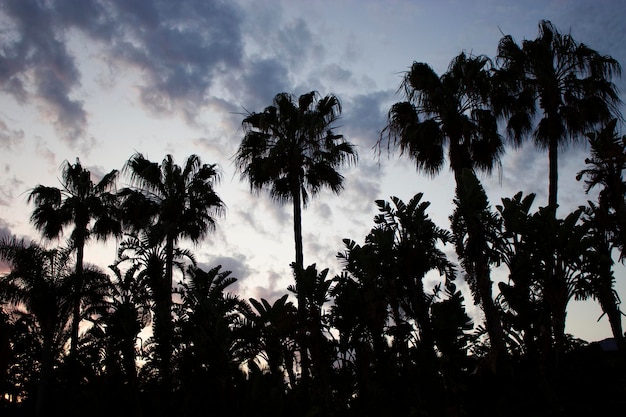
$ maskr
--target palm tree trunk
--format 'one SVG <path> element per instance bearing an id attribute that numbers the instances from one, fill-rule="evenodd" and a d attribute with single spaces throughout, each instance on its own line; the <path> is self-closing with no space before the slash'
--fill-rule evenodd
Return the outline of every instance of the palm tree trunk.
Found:
<path id="1" fill-rule="evenodd" d="M 171 373 L 172 347 L 172 333 L 173 333 L 171 316 L 172 304 L 173 268 L 174 250 L 174 238 L 169 236 L 166 239 L 166 248 L 165 279 L 163 283 L 161 298 L 162 308 L 160 316 L 161 322 L 162 337 L 159 343 L 159 349 L 161 353 L 161 375 L 165 391 L 169 393 L 172 387 Z"/>
<path id="2" fill-rule="evenodd" d="M 301 213 L 302 209 L 300 189 L 298 189 L 294 194 L 293 212 L 294 222 L 294 230 L 295 252 L 295 261 L 296 265 L 302 270 L 304 270 L 303 259 L 303 253 L 302 230 L 302 220 Z"/>
<path id="3" fill-rule="evenodd" d="M 300 349 L 301 377 L 302 392 L 306 393 L 309 388 L 309 378 L 310 360 L 308 350 L 308 345 L 306 323 L 307 322 L 305 292 L 300 289 L 297 294 L 298 308 L 298 317 L 300 324 L 298 329 Z M 293 201 L 294 235 L 295 245 L 295 266 L 294 271 L 296 275 L 304 273 L 303 262 L 302 224 L 302 219 L 301 215 L 302 209 L 302 198 L 299 184 L 294 186 L 292 191 Z"/>
<path id="4" fill-rule="evenodd" d="M 473 242 L 476 249 L 467 255 L 473 258 L 469 260 L 473 264 L 475 279 L 481 306 L 484 313 L 488 336 L 491 344 L 489 365 L 493 373 L 497 372 L 497 364 L 502 357 L 507 355 L 503 329 L 499 314 L 493 299 L 492 287 L 493 283 L 490 276 L 490 267 L 486 252 L 487 248 L 486 236 L 487 234 L 481 221 L 473 218 L 473 214 L 469 214 L 463 213 L 467 231 L 468 242 Z M 457 188 L 464 188 L 464 178 L 463 173 L 466 169 L 473 173 L 472 168 L 462 168 L 454 172 Z M 458 193 L 459 198 L 465 199 L 465 193 Z M 461 206 L 470 206 L 464 202 L 461 202 Z"/>
<path id="5" fill-rule="evenodd" d="M 75 278 L 74 299 L 72 309 L 71 340 L 69 360 L 69 372 L 70 386 L 78 386 L 78 354 L 79 332 L 79 326 L 81 319 L 81 304 L 83 281 L 83 273 L 84 247 L 85 241 L 83 236 L 77 237 L 76 246 L 77 255 L 76 257 Z"/>
<path id="6" fill-rule="evenodd" d="M 123 340 L 123 353 L 122 351 L 123 359 L 123 364 L 129 391 L 130 391 L 131 401 L 135 408 L 134 416 L 139 417 L 143 414 L 141 408 L 139 394 L 139 387 L 136 367 L 135 350 L 135 338 Z"/>
<path id="7" fill-rule="evenodd" d="M 492 358 L 491 364 L 493 373 L 497 372 L 497 364 L 500 358 L 506 355 L 506 346 L 504 340 L 504 333 L 497 309 L 493 300 L 492 293 L 492 282 L 490 277 L 489 266 L 482 255 L 477 267 L 476 276 L 478 289 L 485 318 L 487 330 L 491 345 L 491 349 L 490 353 Z"/>
<path id="8" fill-rule="evenodd" d="M 53 367 L 53 359 L 52 355 L 53 343 L 53 326 L 45 325 L 51 329 L 49 330 L 45 329 L 44 331 L 41 355 L 41 361 L 40 376 L 37 388 L 37 395 L 35 405 L 35 416 L 40 417 L 47 415 L 48 404 L 49 400 L 50 380 Z"/>
<path id="9" fill-rule="evenodd" d="M 551 138 L 549 142 L 548 156 L 549 158 L 549 193 L 548 202 L 549 206 L 554 209 L 554 214 L 556 215 L 557 200 L 558 180 L 558 140 L 555 138 Z"/>
<path id="10" fill-rule="evenodd" d="M 606 273 L 598 275 L 595 287 L 596 297 L 600 305 L 603 312 L 607 315 L 613 335 L 619 349 L 626 350 L 626 343 L 621 320 L 621 313 L 616 298 L 617 296 L 613 289 L 613 284 L 614 280 L 611 271 L 611 267 L 607 267 Z M 607 243 L 603 248 L 605 256 L 610 259 L 611 254 L 611 250 Z"/>

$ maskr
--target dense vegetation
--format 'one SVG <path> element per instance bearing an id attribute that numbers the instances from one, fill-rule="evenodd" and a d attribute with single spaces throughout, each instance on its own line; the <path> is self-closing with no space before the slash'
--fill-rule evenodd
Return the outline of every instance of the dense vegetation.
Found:
<path id="1" fill-rule="evenodd" d="M 242 298 L 228 289 L 238 279 L 218 265 L 204 271 L 192 253 L 180 245 L 181 240 L 201 241 L 218 223 L 225 204 L 213 188 L 220 175 L 216 167 L 193 154 L 179 167 L 169 154 L 159 164 L 138 153 L 96 183 L 79 161 L 64 164 L 61 188 L 37 184 L 28 195 L 34 208 L 30 220 L 46 239 L 69 235 L 65 246 L 49 247 L 11 237 L 0 240 L 0 257 L 11 269 L 0 280 L 1 319 L 0 331 L 0 405 L 3 415 L 180 416 L 465 416 L 484 415 L 525 416 L 598 414 L 626 407 L 626 349 L 613 270 L 614 259 L 623 260 L 626 240 L 626 183 L 622 176 L 626 163 L 626 137 L 618 137 L 621 104 L 612 78 L 620 73 L 620 64 L 559 32 L 550 22 L 542 21 L 537 39 L 519 44 L 507 35 L 500 42 L 497 59 L 460 53 L 441 76 L 426 63 L 415 62 L 402 81 L 404 101 L 393 104 L 377 145 L 409 156 L 419 170 L 435 176 L 449 162 L 457 185 L 448 229 L 433 222 L 421 192 L 407 202 L 395 197 L 375 202 L 378 212 L 367 236 L 344 239 L 344 248 L 335 248 L 344 270 L 334 277 L 323 266 L 303 264 L 301 218 L 307 203 L 325 187 L 339 194 L 344 186 L 340 168 L 358 162 L 355 148 L 335 129 L 342 109 L 338 97 L 311 92 L 298 97 L 281 92 L 264 111 L 247 114 L 243 121 L 244 136 L 236 156 L 238 170 L 254 191 L 267 190 L 274 200 L 293 204 L 295 256 L 292 285 L 276 300 Z M 491 204 L 476 174 L 497 167 L 506 147 L 531 139 L 550 154 L 549 202 L 535 211 L 535 195 L 518 193 Z M 587 140 L 591 152 L 578 176 L 586 190 L 599 189 L 598 198 L 561 217 L 557 217 L 557 156 L 562 142 Z M 607 351 L 565 333 L 567 306 L 571 299 L 594 299 L 609 319 L 617 349 Z M 83 262 L 86 241 L 120 237 L 119 252 L 107 271 Z M 507 269 L 509 279 L 494 288 L 491 271 L 498 266 Z M 468 302 L 479 306 L 484 315 L 474 322 L 466 310 Z M 466 281 L 473 297 L 467 301 L 456 284 Z M 128 177 L 130 186 L 117 191 L 115 184 L 121 175 Z M 444 245 L 455 247 L 458 265 L 445 254 Z M 425 285 L 426 276 L 441 277 L 434 289 Z"/>

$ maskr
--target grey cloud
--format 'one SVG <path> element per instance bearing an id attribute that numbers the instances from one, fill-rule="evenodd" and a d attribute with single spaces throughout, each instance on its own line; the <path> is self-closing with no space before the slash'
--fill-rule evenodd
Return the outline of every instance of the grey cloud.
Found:
<path id="1" fill-rule="evenodd" d="M 56 160 L 56 154 L 47 146 L 47 142 L 38 136 L 35 140 L 35 152 L 36 156 L 40 158 L 50 165 L 54 164 Z"/>
<path id="2" fill-rule="evenodd" d="M 291 230 L 292 224 L 292 207 L 291 203 L 280 204 L 271 200 L 266 192 L 256 193 L 251 197 L 255 200 L 245 199 L 251 203 L 245 205 L 246 209 L 239 209 L 234 214 L 244 220 L 244 223 L 248 224 L 259 234 L 265 238 L 273 240 L 280 239 L 275 228 L 288 228 L 284 230 Z"/>
<path id="3" fill-rule="evenodd" d="M 315 41 L 315 36 L 310 30 L 307 23 L 304 19 L 298 18 L 286 24 L 277 34 L 277 41 L 275 53 L 288 62 L 296 68 L 306 66 L 309 60 L 321 61 L 324 54 L 324 50 L 323 46 Z"/>
<path id="4" fill-rule="evenodd" d="M 0 239 L 4 239 L 8 238 L 13 235 L 12 234 L 9 223 L 4 220 L 5 219 L 0 219 Z"/>
<path id="5" fill-rule="evenodd" d="M 351 80 L 353 75 L 351 71 L 347 70 L 336 64 L 328 64 L 321 72 L 324 79 L 328 81 L 332 85 L 343 83 L 347 83 Z"/>
<path id="6" fill-rule="evenodd" d="M 0 218 L 0 240 L 9 239 L 12 235 L 9 224 L 3 219 Z M 0 261 L 0 274 L 3 274 L 9 272 L 10 268 L 10 266 L 5 262 L 1 260 Z"/>
<path id="7" fill-rule="evenodd" d="M 140 98 L 148 111 L 161 115 L 165 113 L 181 114 L 192 123 L 200 108 L 204 105 L 207 93 L 217 76 L 240 65 L 243 46 L 240 31 L 241 13 L 231 2 L 195 0 L 177 1 L 139 1 L 119 0 L 108 2 L 82 0 L 78 2 L 67 0 L 40 2 L 33 0 L 7 0 L 0 11 L 11 24 L 11 29 L 3 35 L 0 56 L 0 88 L 20 102 L 36 99 L 46 113 L 51 115 L 58 135 L 70 144 L 75 145 L 85 136 L 88 119 L 82 102 L 71 97 L 80 84 L 81 74 L 66 41 L 71 29 L 76 29 L 79 34 L 100 42 L 110 63 L 125 63 L 140 71 L 144 82 L 139 86 Z"/>
<path id="8" fill-rule="evenodd" d="M 35 98 L 41 103 L 45 111 L 52 116 L 52 122 L 59 136 L 70 144 L 76 144 L 86 130 L 86 113 L 81 102 L 70 98 L 73 89 L 80 85 L 80 74 L 72 57 L 66 47 L 64 37 L 66 29 L 58 25 L 54 15 L 54 10 L 42 2 L 11 0 L 4 3 L 3 10 L 13 23 L 11 35 L 5 36 L 0 63 L 0 82 L 4 91 L 13 95 L 19 103 Z M 32 75 L 33 82 L 31 87 L 29 79 Z M 29 87 L 35 90 L 30 92 Z"/>
<path id="9" fill-rule="evenodd" d="M 284 63 L 276 59 L 256 59 L 251 61 L 240 79 L 234 81 L 237 86 L 231 84 L 240 94 L 244 101 L 242 105 L 244 112 L 260 112 L 266 107 L 272 104 L 272 101 L 276 94 L 283 92 L 290 92 L 291 88 L 291 84 L 288 70 Z"/>
<path id="10" fill-rule="evenodd" d="M 0 120 L 0 149 L 10 150 L 24 139 L 24 134 L 23 130 L 14 130 L 10 129 L 4 121 Z"/>
<path id="11" fill-rule="evenodd" d="M 293 283 L 293 275 L 291 269 L 288 267 L 288 272 L 284 270 L 269 270 L 266 277 L 260 280 L 261 282 L 257 279 L 253 281 L 242 282 L 241 289 L 242 295 L 246 298 L 265 299 L 272 303 L 277 299 L 285 294 L 290 294 L 286 288 Z"/>
<path id="12" fill-rule="evenodd" d="M 382 166 L 374 162 L 361 159 L 355 171 L 346 176 L 346 180 L 344 192 L 344 196 L 340 201 L 343 210 L 354 209 L 356 208 L 358 212 L 368 212 L 373 210 L 375 200 L 381 198 L 381 186 L 380 179 L 384 174 Z"/>
<path id="13" fill-rule="evenodd" d="M 366 94 L 358 95 L 349 99 L 344 105 L 342 120 L 350 140 L 355 142 L 360 145 L 362 152 L 371 152 L 379 137 L 381 131 L 384 127 L 386 123 L 386 116 L 394 97 L 393 91 L 377 91 Z"/>
<path id="14" fill-rule="evenodd" d="M 246 263 L 246 257 L 240 254 L 233 256 L 219 256 L 210 258 L 210 261 L 206 262 L 199 262 L 198 266 L 205 270 L 208 270 L 221 265 L 220 271 L 231 271 L 230 276 L 241 280 L 250 275 L 250 270 Z"/>
<path id="15" fill-rule="evenodd" d="M 16 196 L 24 192 L 24 185 L 23 181 L 19 180 L 15 175 L 11 176 L 8 175 L 8 170 L 5 170 L 6 172 L 0 184 L 0 206 L 5 206 L 10 207 L 14 204 Z"/>
<path id="16" fill-rule="evenodd" d="M 118 17 L 123 23 L 123 36 L 115 40 L 111 52 L 114 56 L 140 69 L 144 76 L 145 83 L 141 87 L 141 100 L 148 110 L 159 115 L 180 110 L 190 122 L 195 118 L 198 106 L 204 104 L 205 97 L 216 76 L 240 65 L 243 46 L 240 33 L 240 12 L 231 2 L 190 0 L 183 2 L 160 1 L 147 4 L 143 2 L 118 2 Z"/>

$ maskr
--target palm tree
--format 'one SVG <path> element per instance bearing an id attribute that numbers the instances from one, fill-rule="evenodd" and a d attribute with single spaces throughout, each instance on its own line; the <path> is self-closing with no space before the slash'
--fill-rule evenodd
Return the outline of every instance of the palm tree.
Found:
<path id="1" fill-rule="evenodd" d="M 591 157 L 586 159 L 587 168 L 577 173 L 577 180 L 585 179 L 585 189 L 587 193 L 598 185 L 602 187 L 598 196 L 598 213 L 604 216 L 606 231 L 610 233 L 613 246 L 620 250 L 620 259 L 626 259 L 626 183 L 623 177 L 623 173 L 626 168 L 626 136 L 618 137 L 615 131 L 618 119 L 614 119 L 598 132 L 591 132 L 587 134 L 588 139 L 591 149 Z"/>
<path id="2" fill-rule="evenodd" d="M 241 330 L 242 335 L 246 335 L 241 342 L 250 344 L 249 351 L 249 360 L 264 359 L 271 374 L 278 382 L 283 383 L 286 371 L 291 388 L 295 387 L 296 380 L 293 366 L 295 354 L 294 337 L 297 326 L 296 315 L 296 308 L 291 301 L 288 301 L 288 294 L 284 294 L 272 303 L 263 298 L 259 300 L 250 297 L 249 302 L 252 308 L 245 312 L 246 324 Z"/>
<path id="3" fill-rule="evenodd" d="M 536 145 L 542 149 L 548 149 L 549 167 L 549 192 L 548 205 L 556 211 L 557 203 L 558 171 L 558 150 L 569 142 L 575 143 L 598 123 L 609 121 L 619 115 L 620 100 L 617 89 L 611 80 L 614 75 L 619 76 L 621 72 L 620 64 L 610 56 L 601 54 L 585 45 L 574 40 L 571 34 L 561 34 L 550 21 L 542 20 L 539 24 L 539 36 L 534 40 L 525 40 L 519 46 L 509 34 L 499 41 L 497 60 L 500 67 L 496 72 L 497 87 L 494 102 L 497 112 L 507 120 L 507 130 L 516 143 L 521 143 L 527 133 L 531 133 Z"/>
<path id="4" fill-rule="evenodd" d="M 330 405 L 330 374 L 332 366 L 334 353 L 326 336 L 328 329 L 327 315 L 324 311 L 324 306 L 330 299 L 330 295 L 334 281 L 327 278 L 329 269 L 318 271 L 315 263 L 302 270 L 300 269 L 293 263 L 295 285 L 289 285 L 287 289 L 296 295 L 297 299 L 304 301 L 304 316 L 300 316 L 298 322 L 299 328 L 305 337 L 299 341 L 308 349 L 311 356 L 311 370 L 314 377 L 314 386 L 315 390 L 313 394 L 318 396 L 315 406 L 320 408 L 322 414 L 328 414 Z"/>
<path id="5" fill-rule="evenodd" d="M 71 164 L 66 161 L 62 170 L 61 188 L 38 185 L 29 193 L 28 202 L 33 202 L 35 206 L 30 218 L 35 227 L 48 239 L 55 239 L 62 235 L 66 227 L 73 226 L 70 238 L 71 248 L 76 251 L 76 261 L 75 272 L 77 285 L 82 285 L 84 250 L 86 243 L 93 237 L 104 240 L 113 235 L 117 236 L 121 235 L 121 227 L 117 217 L 117 196 L 110 191 L 115 187 L 118 171 L 114 170 L 103 176 L 98 183 L 94 183 L 91 178 L 91 172 L 83 167 L 77 157 L 75 164 Z M 79 333 L 79 325 L 81 318 L 80 299 L 76 298 L 74 303 L 71 336 L 70 361 L 70 371 L 73 372 L 72 366 L 76 365 Z"/>
<path id="6" fill-rule="evenodd" d="M 626 342 L 622 329 L 619 307 L 619 298 L 613 287 L 615 279 L 612 269 L 613 265 L 612 248 L 618 248 L 620 253 L 619 258 L 622 262 L 626 255 L 626 184 L 623 178 L 623 172 L 626 167 L 626 135 L 619 138 L 615 131 L 618 119 L 614 119 L 599 131 L 587 134 L 591 150 L 591 157 L 584 161 L 589 167 L 578 172 L 576 179 L 580 180 L 585 176 L 585 189 L 587 193 L 596 186 L 602 187 L 599 193 L 597 205 L 590 202 L 585 209 L 585 220 L 591 224 L 591 229 L 596 254 L 598 258 L 592 265 L 597 268 L 597 278 L 592 283 L 594 296 L 599 302 L 604 313 L 608 316 L 614 337 L 620 346 L 626 346 Z"/>
<path id="7" fill-rule="evenodd" d="M 499 163 L 503 150 L 503 139 L 498 133 L 496 119 L 491 108 L 492 83 L 490 75 L 491 60 L 484 56 L 469 56 L 462 53 L 453 59 L 445 73 L 439 77 L 427 63 L 415 62 L 405 75 L 400 88 L 407 100 L 393 105 L 388 114 L 388 123 L 381 133 L 378 144 L 380 150 L 386 138 L 388 148 L 398 148 L 414 160 L 419 170 L 434 175 L 440 172 L 446 162 L 445 151 L 455 178 L 457 189 L 463 189 L 467 170 L 472 178 L 476 170 L 490 173 Z M 505 349 L 502 337 L 501 324 L 489 291 L 483 291 L 478 300 L 484 312 L 488 326 L 494 360 Z M 478 258 L 473 260 L 476 271 L 482 271 L 474 277 L 480 281 L 476 287 L 486 289 L 491 287 L 488 257 L 475 253 Z M 471 240 L 479 239 L 483 232 L 480 224 L 467 220 L 469 225 L 475 226 L 467 230 Z"/>
<path id="8" fill-rule="evenodd" d="M 249 113 L 242 122 L 245 134 L 235 156 L 236 165 L 241 174 L 241 178 L 249 181 L 251 190 L 258 191 L 268 189 L 271 197 L 281 203 L 291 201 L 293 205 L 293 220 L 296 270 L 304 270 L 301 215 L 310 198 L 326 187 L 336 193 L 342 191 L 344 178 L 336 168 L 356 162 L 357 154 L 352 144 L 346 141 L 342 135 L 332 132 L 341 113 L 341 105 L 339 99 L 331 94 L 320 98 L 317 92 L 312 91 L 297 98 L 289 93 L 280 93 L 275 96 L 272 104 L 259 113 Z M 308 378 L 308 354 L 301 352 L 302 372 L 305 384 Z M 299 316 L 303 319 L 305 300 L 299 296 L 298 303 Z"/>
<path id="9" fill-rule="evenodd" d="M 133 234 L 128 234 L 120 244 L 118 251 L 118 258 L 114 266 L 118 268 L 122 265 L 129 265 L 126 274 L 132 271 L 139 286 L 135 290 L 139 296 L 145 290 L 146 303 L 152 308 L 154 321 L 152 330 L 156 344 L 156 365 L 159 370 L 164 384 L 170 383 L 173 329 L 172 316 L 172 286 L 167 287 L 166 270 L 167 255 L 164 243 L 154 244 L 144 232 Z M 192 253 L 188 250 L 175 247 L 172 258 L 172 268 L 182 273 L 186 271 L 188 263 L 195 264 L 195 259 Z M 170 387 L 163 387 L 167 391 Z M 148 363 L 149 367 L 154 364 Z"/>
<path id="10" fill-rule="evenodd" d="M 494 372 L 500 355 L 506 355 L 504 336 L 501 320 L 493 299 L 492 282 L 490 278 L 490 265 L 497 262 L 497 258 L 493 250 L 494 231 L 497 223 L 490 209 L 488 200 L 485 190 L 473 171 L 465 170 L 461 183 L 457 186 L 454 200 L 455 210 L 450 217 L 451 225 L 456 252 L 466 274 L 465 278 L 468 282 L 476 303 L 482 306 L 485 317 L 487 331 L 491 344 L 490 350 L 492 357 L 489 364 Z"/>
<path id="11" fill-rule="evenodd" d="M 69 322 L 73 306 L 70 297 L 73 292 L 73 283 L 67 278 L 71 276 L 69 250 L 47 250 L 34 243 L 27 243 L 13 237 L 0 241 L 0 259 L 8 263 L 11 271 L 0 279 L 0 299 L 16 307 L 23 306 L 28 314 L 32 315 L 38 324 L 37 328 L 41 342 L 41 352 L 39 380 L 35 397 L 35 413 L 39 416 L 44 415 L 50 404 L 50 386 L 54 363 L 60 355 L 62 347 L 67 339 Z"/>
<path id="12" fill-rule="evenodd" d="M 242 361 L 238 356 L 238 346 L 235 339 L 235 328 L 241 317 L 242 305 L 249 306 L 236 295 L 226 292 L 227 288 L 238 280 L 231 276 L 231 271 L 221 270 L 221 264 L 206 271 L 194 265 L 188 267 L 185 279 L 175 291 L 181 296 L 181 303 L 176 306 L 177 326 L 179 338 L 176 367 L 180 377 L 183 410 L 187 409 L 196 413 L 202 410 L 209 410 L 219 415 L 224 411 L 232 408 L 235 398 L 234 391 L 241 373 L 238 366 Z"/>
<path id="13" fill-rule="evenodd" d="M 152 319 L 150 294 L 146 276 L 140 263 L 133 263 L 123 273 L 118 264 L 108 266 L 114 274 L 102 287 L 106 292 L 104 299 L 90 306 L 86 313 L 90 315 L 93 325 L 87 333 L 87 338 L 91 337 L 91 350 L 94 354 L 91 359 L 97 363 L 103 363 L 102 367 L 107 377 L 112 378 L 120 377 L 112 380 L 107 384 L 112 390 L 106 393 L 112 395 L 115 391 L 120 397 L 116 407 L 130 407 L 135 409 L 135 415 L 140 416 L 141 412 L 139 393 L 139 381 L 137 371 L 137 342 L 140 332 L 151 324 Z M 122 400 L 127 397 L 128 403 Z"/>
<path id="14" fill-rule="evenodd" d="M 216 164 L 203 164 L 197 155 L 189 155 L 183 167 L 176 164 L 171 154 L 166 155 L 161 164 L 148 160 L 142 153 L 136 153 L 126 163 L 123 169 L 130 179 L 130 186 L 120 190 L 121 206 L 125 214 L 124 223 L 129 230 L 144 231 L 148 247 L 159 247 L 163 245 L 164 265 L 164 274 L 160 283 L 153 281 L 153 290 L 157 291 L 161 298 L 157 305 L 157 319 L 159 331 L 163 379 L 166 387 L 170 382 L 172 322 L 171 318 L 173 274 L 177 252 L 176 246 L 180 239 L 188 238 L 195 243 L 202 239 L 215 228 L 216 216 L 222 215 L 224 204 L 214 189 L 214 185 L 220 178 Z"/>

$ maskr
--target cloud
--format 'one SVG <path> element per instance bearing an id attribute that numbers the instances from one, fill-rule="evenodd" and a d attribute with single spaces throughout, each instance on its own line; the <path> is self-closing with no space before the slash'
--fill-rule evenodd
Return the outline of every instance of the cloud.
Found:
<path id="1" fill-rule="evenodd" d="M 12 177 L 4 177 L 2 182 L 0 182 L 0 206 L 5 206 L 10 207 L 14 202 L 15 198 L 16 190 L 21 189 L 23 185 L 23 181 L 19 180 L 14 174 Z"/>
<path id="2" fill-rule="evenodd" d="M 45 117 L 51 122 L 60 138 L 72 145 L 76 144 L 85 133 L 87 118 L 82 102 L 71 98 L 72 91 L 80 85 L 80 74 L 73 57 L 68 50 L 65 43 L 66 28 L 58 24 L 54 11 L 47 3 L 31 1 L 10 0 L 4 3 L 3 11 L 11 23 L 10 35 L 5 35 L 3 40 L 3 51 L 0 57 L 0 83 L 4 91 L 10 94 L 20 103 L 35 99 Z"/>
<path id="3" fill-rule="evenodd" d="M 253 58 L 247 65 L 245 71 L 238 77 L 232 80 L 229 84 L 230 89 L 239 93 L 238 95 L 244 101 L 239 105 L 244 114 L 263 111 L 264 108 L 272 104 L 273 99 L 276 94 L 283 92 L 290 92 L 292 85 L 287 67 L 284 63 L 277 59 L 273 58 Z"/>
<path id="4" fill-rule="evenodd" d="M 247 277 L 251 274 L 251 271 L 247 264 L 247 260 L 245 256 L 246 255 L 239 254 L 231 256 L 224 256 L 208 257 L 207 262 L 198 262 L 198 266 L 202 269 L 207 271 L 221 265 L 220 272 L 230 271 L 230 277 L 237 278 L 238 282 Z M 238 287 L 237 282 L 232 287 Z"/>
<path id="5" fill-rule="evenodd" d="M 343 111 L 342 122 L 349 140 L 359 145 L 361 154 L 362 153 L 366 156 L 374 155 L 370 153 L 378 140 L 381 130 L 386 124 L 387 113 L 394 100 L 395 96 L 393 91 L 389 90 L 387 91 L 377 91 L 365 94 L 356 95 L 349 98 L 344 105 Z"/>
<path id="6" fill-rule="evenodd" d="M 39 137 L 35 138 L 35 152 L 36 156 L 44 161 L 49 164 L 54 164 L 56 160 L 56 156 L 54 152 L 48 147 L 48 142 Z"/>
<path id="7" fill-rule="evenodd" d="M 152 2 L 134 2 L 120 1 L 116 3 L 117 8 L 114 12 L 119 22 L 119 34 L 111 43 L 110 53 L 112 58 L 133 67 L 142 73 L 143 84 L 139 86 L 141 102 L 149 112 L 159 116 L 173 112 L 181 112 L 190 122 L 195 118 L 199 106 L 203 105 L 215 78 L 240 66 L 243 48 L 240 30 L 241 18 L 240 10 L 232 3 L 216 1 L 189 0 L 181 2 L 160 1 Z"/>
<path id="8" fill-rule="evenodd" d="M 23 141 L 24 137 L 24 131 L 20 129 L 18 130 L 14 130 L 10 129 L 4 121 L 0 120 L 0 149 L 9 150 L 13 149 L 14 146 Z"/>
<path id="9" fill-rule="evenodd" d="M 57 133 L 68 145 L 75 146 L 87 138 L 88 116 L 82 101 L 74 97 L 81 84 L 81 73 L 77 64 L 77 51 L 71 49 L 70 41 L 76 37 L 86 36 L 98 42 L 103 54 L 101 58 L 112 68 L 133 68 L 141 74 L 141 82 L 138 86 L 140 100 L 146 110 L 154 115 L 180 114 L 191 124 L 203 105 L 216 77 L 240 66 L 243 47 L 240 31 L 241 13 L 233 3 L 217 1 L 191 0 L 173 2 L 167 1 L 115 1 L 103 3 L 94 0 L 41 2 L 32 0 L 7 0 L 2 8 L 3 18 L 11 25 L 0 41 L 2 45 L 0 56 L 0 88 L 21 103 L 34 100 L 45 118 L 53 125 Z"/>

